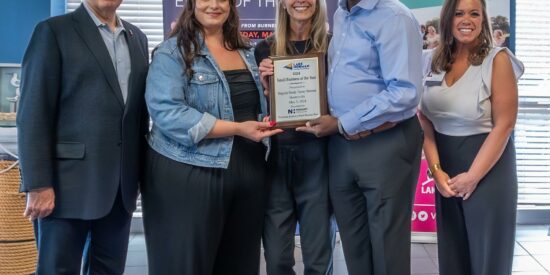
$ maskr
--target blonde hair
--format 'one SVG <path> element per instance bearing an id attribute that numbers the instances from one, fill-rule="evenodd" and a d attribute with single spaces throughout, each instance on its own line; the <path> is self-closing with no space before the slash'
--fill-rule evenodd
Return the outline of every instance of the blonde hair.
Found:
<path id="1" fill-rule="evenodd" d="M 276 10 L 276 25 L 274 35 L 275 40 L 271 47 L 271 54 L 279 56 L 285 56 L 295 54 L 295 49 L 289 38 L 291 30 L 290 29 L 290 17 L 284 7 L 284 0 L 279 0 Z M 311 24 L 312 24 L 309 36 L 311 42 L 311 46 L 309 52 L 326 52 L 328 45 L 328 35 L 326 26 L 327 18 L 326 4 L 324 0 L 316 0 L 316 8 L 311 20 Z"/>

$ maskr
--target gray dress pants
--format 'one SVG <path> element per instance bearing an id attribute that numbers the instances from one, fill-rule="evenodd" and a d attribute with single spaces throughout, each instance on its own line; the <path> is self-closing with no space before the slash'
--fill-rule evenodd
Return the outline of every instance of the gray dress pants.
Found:
<path id="1" fill-rule="evenodd" d="M 423 135 L 417 118 L 414 116 L 385 131 L 377 133 L 356 141 L 349 141 L 338 135 L 332 136 L 329 143 L 329 190 L 342 242 L 346 264 L 350 275 L 403 275 L 410 274 L 410 248 L 412 203 L 419 172 Z"/>

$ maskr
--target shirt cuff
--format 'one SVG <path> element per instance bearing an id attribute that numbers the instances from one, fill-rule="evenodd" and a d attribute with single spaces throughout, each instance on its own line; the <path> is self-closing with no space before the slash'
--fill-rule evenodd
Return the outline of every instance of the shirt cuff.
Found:
<path id="1" fill-rule="evenodd" d="M 208 135 L 214 126 L 217 119 L 217 118 L 210 114 L 205 112 L 199 122 L 194 126 L 188 130 L 188 133 L 190 137 L 194 144 L 198 143 Z"/>
<path id="2" fill-rule="evenodd" d="M 350 111 L 338 117 L 339 124 L 341 124 L 342 129 L 346 134 L 350 135 L 354 135 L 360 132 L 360 122 L 358 118 L 355 115 L 353 111 Z"/>
<path id="3" fill-rule="evenodd" d="M 345 136 L 347 135 L 344 129 L 343 128 L 342 124 L 340 120 L 341 119 L 337 119 L 338 126 L 338 130 L 339 134 Z"/>

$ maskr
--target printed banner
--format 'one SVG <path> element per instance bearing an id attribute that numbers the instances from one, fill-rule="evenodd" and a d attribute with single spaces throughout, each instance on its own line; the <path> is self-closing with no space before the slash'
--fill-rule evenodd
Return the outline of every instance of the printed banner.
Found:
<path id="1" fill-rule="evenodd" d="M 238 8 L 241 24 L 241 31 L 243 35 L 255 40 L 264 39 L 272 34 L 275 24 L 275 7 L 278 0 L 236 0 L 235 4 Z M 424 37 L 424 49 L 430 49 L 436 47 L 439 42 L 439 14 L 443 0 L 401 0 L 405 5 L 411 9 L 422 26 Z M 492 25 L 494 42 L 496 46 L 510 46 L 510 6 L 508 1 L 496 0 L 487 0 L 488 10 Z M 163 0 L 164 33 L 166 38 L 185 4 L 187 0 Z M 329 23 L 329 29 L 332 29 L 332 25 L 333 15 L 338 6 L 338 0 L 326 0 Z"/>
<path id="2" fill-rule="evenodd" d="M 279 0 L 235 0 L 235 4 L 238 8 L 241 24 L 241 33 L 251 39 L 256 40 L 264 39 L 271 35 L 275 27 L 275 7 Z M 170 32 L 171 28 L 175 23 L 181 12 L 187 0 L 163 0 L 164 35 L 166 39 Z M 337 4 L 337 0 L 327 0 L 327 8 L 329 16 L 329 26 L 332 26 L 332 16 L 336 10 Z"/>
<path id="3" fill-rule="evenodd" d="M 415 194 L 415 201 L 413 206 L 412 221 L 412 232 L 436 232 L 436 225 L 435 196 L 434 198 L 435 190 L 435 184 L 434 180 L 428 177 L 428 164 L 426 159 L 422 159 L 418 182 Z"/>

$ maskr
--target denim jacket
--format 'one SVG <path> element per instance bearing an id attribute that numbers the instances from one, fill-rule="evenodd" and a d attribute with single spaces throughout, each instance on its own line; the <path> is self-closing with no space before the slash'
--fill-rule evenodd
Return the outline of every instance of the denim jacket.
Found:
<path id="1" fill-rule="evenodd" d="M 217 119 L 234 121 L 233 109 L 231 103 L 229 86 L 224 74 L 216 63 L 201 39 L 201 48 L 200 53 L 193 62 L 194 75 L 190 78 L 185 74 L 185 66 L 174 36 L 159 45 L 154 53 L 148 74 L 145 97 L 148 109 L 153 122 L 152 128 L 148 136 L 148 142 L 152 149 L 165 156 L 176 161 L 203 167 L 228 168 L 233 142 L 233 137 L 211 139 L 204 138 L 212 129 Z M 239 51 L 254 79 L 260 96 L 261 117 L 265 116 L 267 111 L 267 104 L 260 81 L 258 68 L 254 60 L 253 49 Z"/>

